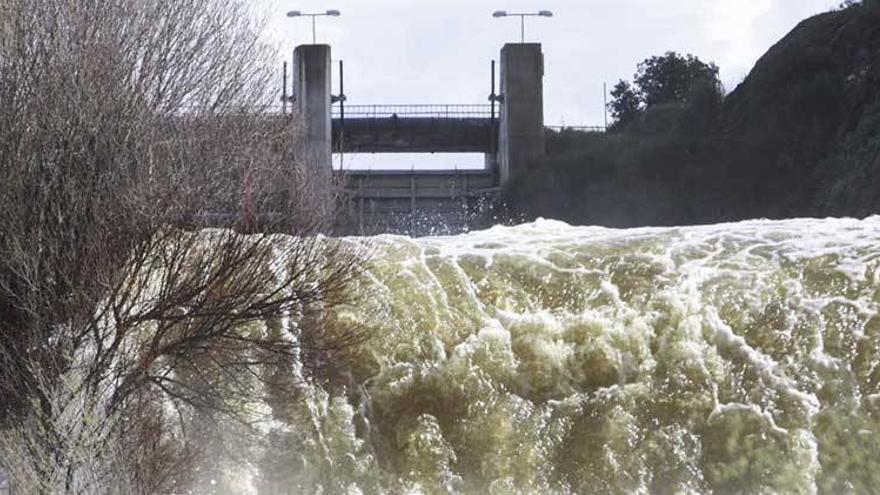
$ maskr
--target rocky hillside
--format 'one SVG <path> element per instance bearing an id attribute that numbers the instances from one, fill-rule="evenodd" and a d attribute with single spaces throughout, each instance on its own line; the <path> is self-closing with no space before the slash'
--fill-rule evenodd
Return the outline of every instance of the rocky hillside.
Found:
<path id="1" fill-rule="evenodd" d="M 880 2 L 870 2 L 843 10 L 819 15 L 804 21 L 763 56 L 743 83 L 725 99 L 721 130 L 728 137 L 765 153 L 762 160 L 741 164 L 772 190 L 773 205 L 771 211 L 794 215 L 819 214 L 862 216 L 880 212 L 880 79 Z"/>
<path id="2" fill-rule="evenodd" d="M 549 135 L 547 159 L 510 188 L 508 204 L 515 205 L 515 213 L 524 218 L 543 216 L 575 223 L 621 226 L 711 223 L 752 218 L 781 218 L 819 216 L 865 216 L 880 212 L 880 0 L 864 0 L 861 4 L 806 19 L 764 55 L 741 85 L 728 95 L 710 123 L 694 131 L 692 109 L 665 108 L 646 114 L 642 127 L 604 136 Z"/>

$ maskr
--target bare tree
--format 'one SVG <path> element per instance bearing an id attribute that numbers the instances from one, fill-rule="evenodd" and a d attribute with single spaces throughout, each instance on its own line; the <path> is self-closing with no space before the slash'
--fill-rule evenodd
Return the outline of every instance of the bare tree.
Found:
<path id="1" fill-rule="evenodd" d="M 281 374 L 305 353 L 339 353 L 361 337 L 357 331 L 324 321 L 324 310 L 347 302 L 347 285 L 356 274 L 360 254 L 348 243 L 319 235 L 332 227 L 335 201 L 329 170 L 312 167 L 298 148 L 296 122 L 266 112 L 273 103 L 270 65 L 272 50 L 259 39 L 260 28 L 243 0 L 3 0 L 0 24 L 0 398 L 0 470 L 29 492 L 156 492 L 186 486 L 200 439 L 196 425 L 232 419 L 245 426 L 258 417 L 268 390 L 296 377 Z"/>

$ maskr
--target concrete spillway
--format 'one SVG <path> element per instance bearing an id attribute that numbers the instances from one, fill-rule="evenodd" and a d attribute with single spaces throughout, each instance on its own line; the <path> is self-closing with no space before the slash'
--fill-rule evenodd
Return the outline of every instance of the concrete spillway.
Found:
<path id="1" fill-rule="evenodd" d="M 482 170 L 442 171 L 383 171 L 351 170 L 341 172 L 349 198 L 351 214 L 341 229 L 345 232 L 362 235 L 382 233 L 407 233 L 418 235 L 456 232 L 467 230 L 475 220 L 486 200 L 498 193 L 497 179 L 492 171 Z"/>

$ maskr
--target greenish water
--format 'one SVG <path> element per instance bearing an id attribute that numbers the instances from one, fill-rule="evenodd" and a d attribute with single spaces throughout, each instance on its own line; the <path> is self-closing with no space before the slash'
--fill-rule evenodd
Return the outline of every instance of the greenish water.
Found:
<path id="1" fill-rule="evenodd" d="M 880 488 L 880 220 L 798 220 L 670 229 L 613 230 L 575 227 L 548 221 L 446 238 L 378 237 L 370 240 L 376 255 L 360 287 L 361 303 L 335 316 L 370 329 L 372 340 L 357 349 L 352 368 L 345 376 L 326 383 L 302 385 L 305 399 L 294 412 L 294 427 L 279 427 L 274 433 L 285 447 L 268 453 L 273 467 L 262 474 L 260 483 L 269 493 L 872 493 Z"/>

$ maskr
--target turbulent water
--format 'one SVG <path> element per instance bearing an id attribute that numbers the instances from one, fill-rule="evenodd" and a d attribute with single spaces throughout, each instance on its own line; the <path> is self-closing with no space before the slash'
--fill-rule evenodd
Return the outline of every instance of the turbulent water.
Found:
<path id="1" fill-rule="evenodd" d="M 336 317 L 369 328 L 372 338 L 358 350 L 347 376 L 307 387 L 294 430 L 283 432 L 285 449 L 270 455 L 278 476 L 264 475 L 267 490 L 321 493 L 868 493 L 880 489 L 880 216 L 866 220 L 823 220 L 765 221 L 691 228 L 622 230 L 579 228 L 548 221 L 445 238 L 378 237 L 371 240 L 375 256 L 359 289 L 361 303 Z"/>

